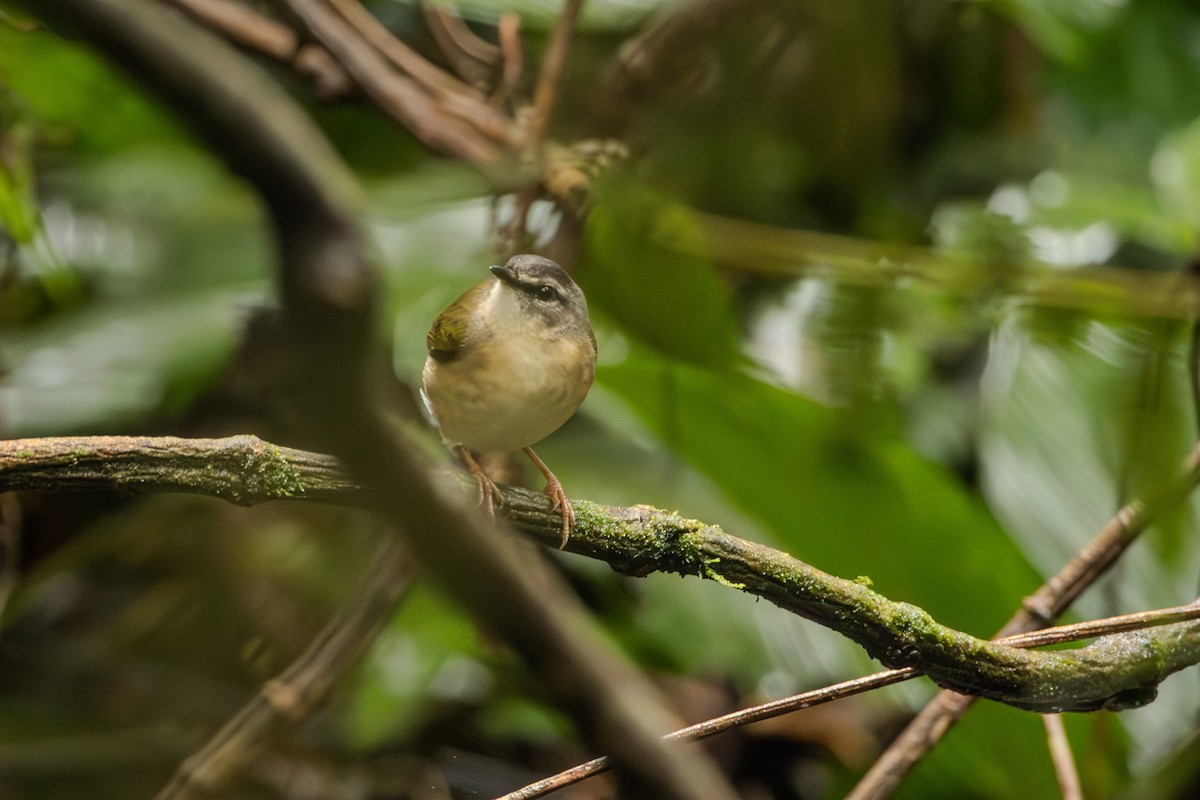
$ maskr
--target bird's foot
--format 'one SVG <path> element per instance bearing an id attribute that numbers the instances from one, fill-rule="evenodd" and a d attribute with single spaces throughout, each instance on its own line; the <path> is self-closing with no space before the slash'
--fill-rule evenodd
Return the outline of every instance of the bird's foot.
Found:
<path id="1" fill-rule="evenodd" d="M 489 521 L 495 521 L 497 507 L 503 505 L 503 495 L 495 482 L 481 472 L 475 476 L 479 489 L 479 497 L 478 504 L 483 507 Z"/>
<path id="2" fill-rule="evenodd" d="M 496 507 L 503 504 L 503 496 L 497 485 L 486 473 L 467 449 L 459 446 L 459 455 L 478 486 L 479 495 L 477 504 L 483 508 L 489 521 L 495 522 Z"/>
<path id="3" fill-rule="evenodd" d="M 562 520 L 560 550 L 565 548 L 575 521 L 575 516 L 573 508 L 560 483 L 555 477 L 551 476 L 544 491 L 552 500 L 551 511 L 561 509 Z"/>
<path id="4" fill-rule="evenodd" d="M 575 522 L 575 516 L 573 508 L 564 491 L 560 482 L 544 463 L 534 452 L 531 448 L 527 447 L 522 449 L 548 481 L 544 491 L 552 500 L 552 511 L 561 509 L 562 519 L 560 549 L 564 549 L 568 541 Z"/>

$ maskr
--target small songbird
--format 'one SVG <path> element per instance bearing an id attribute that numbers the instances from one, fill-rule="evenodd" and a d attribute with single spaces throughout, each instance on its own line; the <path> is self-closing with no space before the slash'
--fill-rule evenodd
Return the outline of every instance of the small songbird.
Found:
<path id="1" fill-rule="evenodd" d="M 454 447 L 479 485 L 481 498 L 490 518 L 502 495 L 478 464 L 473 453 L 523 451 L 547 479 L 546 491 L 562 514 L 562 548 L 566 543 L 574 522 L 574 512 L 557 478 L 530 447 L 562 426 L 580 405 L 593 382 L 597 350 L 584 294 L 559 264 L 539 256 L 526 254 L 513 257 L 503 266 L 490 266 L 493 276 L 463 294 L 437 317 L 427 335 L 428 356 L 423 369 L 423 397 L 446 442 Z"/>

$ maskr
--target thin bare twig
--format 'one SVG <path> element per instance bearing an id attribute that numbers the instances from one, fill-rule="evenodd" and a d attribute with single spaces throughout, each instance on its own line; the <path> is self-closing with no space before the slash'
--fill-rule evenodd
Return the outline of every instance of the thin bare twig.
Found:
<path id="1" fill-rule="evenodd" d="M 323 630 L 300 657 L 278 676 L 265 684 L 258 694 L 235 714 L 203 747 L 184 761 L 169 782 L 156 796 L 156 800 L 191 800 L 213 794 L 229 784 L 262 750 L 272 733 L 296 726 L 311 715 L 325 700 L 334 686 L 363 655 L 402 602 L 410 582 L 411 568 L 401 539 L 391 538 L 377 559 L 371 575 L 349 606 Z"/>
<path id="2" fill-rule="evenodd" d="M 1102 619 L 1058 626 L 999 637 L 996 641 L 1015 647 L 1029 648 L 1053 645 L 1081 639 L 1113 635 L 1124 632 L 1200 619 L 1200 600 L 1186 605 L 1152 611 L 1138 612 Z"/>
<path id="3" fill-rule="evenodd" d="M 806 692 L 715 718 L 672 732 L 663 738 L 683 740 L 693 740 L 706 738 L 731 729 L 835 700 L 863 693 L 917 677 L 922 673 L 910 668 L 881 672 Z M 496 800 L 532 800 L 611 769 L 611 765 L 607 756 L 601 756 L 552 776 L 542 779 L 501 797 Z"/>
<path id="4" fill-rule="evenodd" d="M 1042 717 L 1047 736 L 1048 746 L 1063 800 L 1084 800 L 1078 773 L 1062 719 L 1060 714 L 1049 714 Z"/>
<path id="5" fill-rule="evenodd" d="M 705 738 L 736 728 L 919 677 L 923 673 L 913 668 L 884 671 L 805 692 L 701 722 L 668 734 L 666 738 L 691 740 Z M 1200 618 L 1200 602 L 1157 611 L 1142 612 L 1048 629 L 1004 638 L 1001 642 L 1012 647 L 1033 647 L 1056 644 L 1141 628 L 1170 624 L 1183 620 Z M 535 782 L 503 796 L 497 800 L 532 800 L 605 771 L 609 768 L 608 759 L 602 756 Z M 1058 715 L 1051 714 L 1044 717 L 1058 719 Z"/>

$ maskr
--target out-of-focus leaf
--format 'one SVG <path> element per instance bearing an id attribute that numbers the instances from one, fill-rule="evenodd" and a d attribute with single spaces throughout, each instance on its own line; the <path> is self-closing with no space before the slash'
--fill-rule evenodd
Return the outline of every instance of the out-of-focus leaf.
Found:
<path id="1" fill-rule="evenodd" d="M 1178 473 L 1193 436 L 1182 341 L 1173 336 L 1155 357 L 1161 363 L 1155 370 L 1146 370 L 1148 354 L 1161 347 L 1144 325 L 1103 321 L 1033 309 L 1012 314 L 993 336 L 984 383 L 984 413 L 980 441 L 982 486 L 991 506 L 1034 563 L 1047 573 L 1056 570 L 1079 550 L 1138 486 L 1146 490 Z M 1123 555 L 1112 576 L 1076 602 L 1078 612 L 1090 618 L 1172 605 L 1194 599 L 1200 562 L 1200 544 L 1193 535 L 1180 535 L 1194 528 L 1200 501 L 1194 498 Z M 1142 752 L 1158 757 L 1193 726 L 1197 707 L 1194 672 L 1163 683 L 1157 703 L 1120 716 Z"/>
<path id="2" fill-rule="evenodd" d="M 1200 17 L 1194 4 L 1186 2 L 1144 2 L 1114 3 L 1107 0 L 1057 0 L 1053 4 L 1030 0 L 997 0 L 993 5 L 1017 7 L 1034 15 L 1057 17 L 1070 41 L 1067 48 L 1045 47 L 1048 52 L 1063 59 L 1046 70 L 1047 95 L 1068 98 L 1069 106 L 1058 110 L 1067 118 L 1082 113 L 1090 122 L 1119 122 L 1113 130 L 1126 126 L 1152 135 L 1157 125 L 1177 125 L 1192 119 L 1200 110 L 1200 89 L 1195 81 L 1196 59 L 1192 44 Z M 1127 169 L 1135 163 L 1128 152 L 1109 161 L 1107 172 Z M 1045 43 L 1031 27 L 1026 27 L 1040 43 Z M 1103 138 L 1111 136 L 1112 130 L 1102 133 Z"/>
<path id="3" fill-rule="evenodd" d="M 18 244 L 28 244 L 32 239 L 37 223 L 37 211 L 32 196 L 32 165 L 28 145 L 29 133 L 27 128 L 15 127 L 7 132 L 0 132 L 0 226 L 4 227 L 10 238 Z"/>
<path id="4" fill-rule="evenodd" d="M 12 365 L 0 393 L 0 416 L 9 435 L 48 435 L 97 430 L 109 431 L 163 409 L 165 402 L 179 403 L 181 397 L 191 397 L 212 379 L 230 352 L 243 315 L 262 292 L 255 289 L 198 294 L 169 303 L 160 297 L 153 305 L 108 306 L 85 315 L 78 315 L 42 329 L 7 336 L 0 348 L 0 359 Z"/>
<path id="5" fill-rule="evenodd" d="M 410 734 L 442 705 L 480 705 L 492 692 L 494 679 L 486 661 L 484 645 L 474 624 L 427 587 L 415 586 L 395 619 L 376 641 L 359 671 L 346 720 L 350 741 L 360 748 L 368 748 L 388 738 Z"/>
<path id="6" fill-rule="evenodd" d="M 1122 796 L 1130 798 L 1175 798 L 1188 797 L 1200 781 L 1200 734 L 1193 733 L 1179 748 L 1163 761 L 1153 773 L 1140 776 Z"/>
<path id="7" fill-rule="evenodd" d="M 1047 52 L 1060 59 L 1069 61 L 1078 59 L 1087 45 L 1089 28 L 1093 30 L 1109 22 L 1115 14 L 1114 4 L 1103 0 L 990 0 L 984 4 L 1012 18 Z"/>
<path id="8" fill-rule="evenodd" d="M 740 508 L 768 525 L 779 544 L 797 557 L 842 577 L 869 576 L 879 591 L 893 598 L 917 603 L 948 624 L 983 634 L 1003 620 L 1037 581 L 1025 561 L 984 509 L 944 472 L 919 458 L 898 438 L 890 423 L 873 412 L 835 411 L 733 371 L 712 370 L 640 356 L 601 370 L 598 378 L 605 387 L 621 396 L 655 433 L 717 483 Z"/>
<path id="9" fill-rule="evenodd" d="M 1045 570 L 1055 569 L 1087 541 L 1120 504 L 1177 476 L 1193 435 L 1181 339 L 1156 339 L 1141 325 L 1102 322 L 1032 309 L 1009 316 L 993 338 L 984 385 L 984 416 L 980 450 L 985 494 L 1032 559 Z M 1174 604 L 1194 589 L 1194 569 L 1200 547 L 1179 541 L 1154 556 L 1152 548 L 1136 547 L 1122 559 L 1135 570 L 1114 584 L 1110 597 L 1121 611 Z M 1084 607 L 1096 614 L 1115 608 L 1083 598 Z"/>
<path id="10" fill-rule="evenodd" d="M 1200 218 L 1200 119 L 1164 137 L 1150 164 L 1149 172 L 1161 207 L 1169 218 L 1179 220 L 1195 236 L 1196 220 Z"/>
<path id="11" fill-rule="evenodd" d="M 189 140 L 172 118 L 102 60 L 80 45 L 69 42 L 41 28 L 24 32 L 0 24 L 0 78 L 32 110 L 32 115 L 48 128 L 47 136 L 62 144 L 74 143 L 91 152 L 112 151 L 145 141 L 166 139 Z"/>
<path id="12" fill-rule="evenodd" d="M 578 276 L 591 302 L 638 339 L 670 356 L 698 364 L 729 366 L 737 359 L 737 332 L 730 293 L 721 281 L 707 252 L 706 234 L 686 207 L 673 203 L 645 189 L 633 187 L 607 193 L 591 214 Z"/>
<path id="13" fill-rule="evenodd" d="M 1150 321 L 1130 330 L 1129 343 L 1135 351 L 1128 390 L 1117 394 L 1115 421 L 1122 433 L 1116 471 L 1125 497 L 1145 497 L 1170 484 L 1179 475 L 1181 446 L 1193 436 L 1194 423 L 1187 409 L 1193 396 L 1182 387 L 1179 353 L 1182 326 L 1168 322 Z M 1160 548 L 1159 556 L 1168 563 L 1181 556 L 1183 540 L 1192 520 L 1185 503 L 1176 513 L 1164 515 L 1155 526 L 1156 535 L 1150 540 Z"/>

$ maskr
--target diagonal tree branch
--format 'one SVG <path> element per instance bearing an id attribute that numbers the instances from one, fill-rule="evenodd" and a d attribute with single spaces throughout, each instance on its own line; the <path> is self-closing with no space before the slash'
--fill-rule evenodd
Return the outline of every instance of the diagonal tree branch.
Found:
<path id="1" fill-rule="evenodd" d="M 696 749 L 661 742 L 660 734 L 675 727 L 675 717 L 643 675 L 601 643 L 583 606 L 561 579 L 544 562 L 523 558 L 515 538 L 491 536 L 481 515 L 463 507 L 454 489 L 439 481 L 385 413 L 371 359 L 379 291 L 357 223 L 357 187 L 348 170 L 314 126 L 281 91 L 224 44 L 147 0 L 36 0 L 31 11 L 72 31 L 134 75 L 203 136 L 211 151 L 252 184 L 266 203 L 278 242 L 282 314 L 279 332 L 286 377 L 283 383 L 301 434 L 333 451 L 364 486 L 369 505 L 402 527 L 416 559 L 486 627 L 510 643 L 556 701 L 575 719 L 585 740 L 613 753 L 629 796 L 673 800 L 726 799 L 734 795 L 714 765 Z"/>
<path id="2" fill-rule="evenodd" d="M 609 507 L 581 500 L 576 503 L 577 522 L 567 549 L 607 562 L 618 571 L 637 576 L 660 572 L 700 576 L 756 595 L 846 635 L 887 666 L 919 669 L 945 688 L 1035 711 L 1118 709 L 1152 702 L 1159 682 L 1168 675 L 1200 661 L 1200 624 L 1181 624 L 1150 633 L 1136 631 L 1069 652 L 1030 652 L 970 636 L 939 624 L 920 608 L 885 598 L 859 582 L 837 578 L 780 551 L 730 535 L 718 527 L 647 506 Z M 151 488 L 146 475 L 162 474 L 161 489 L 177 491 L 193 480 L 192 492 L 211 493 L 212 483 L 196 453 L 209 446 L 217 464 L 244 463 L 252 467 L 243 487 L 231 491 L 227 481 L 236 479 L 236 471 L 218 470 L 217 489 L 241 502 L 306 496 L 309 469 L 326 498 L 360 503 L 368 498 L 350 481 L 330 477 L 337 464 L 327 457 L 278 448 L 247 436 L 223 440 L 190 440 L 180 473 L 163 475 L 163 446 L 150 439 L 101 438 L 89 449 L 85 440 L 18 440 L 0 444 L 0 489 L 40 486 L 44 489 L 98 485 Z M 545 495 L 508 487 L 504 489 L 504 513 L 521 530 L 543 542 L 557 544 L 560 528 Z M 1149 524 L 1157 512 L 1200 481 L 1200 447 L 1189 460 L 1189 472 L 1160 497 L 1137 503 L 1118 518 L 1125 537 Z M 1095 559 L 1082 558 L 1065 570 L 1055 595 L 1060 603 L 1071 597 L 1071 589 L 1087 579 Z M 148 455 L 155 470 L 133 466 L 142 452 Z M 1040 591 L 1028 605 L 1039 610 L 1048 599 Z M 126 470 L 131 480 L 117 477 Z"/>

